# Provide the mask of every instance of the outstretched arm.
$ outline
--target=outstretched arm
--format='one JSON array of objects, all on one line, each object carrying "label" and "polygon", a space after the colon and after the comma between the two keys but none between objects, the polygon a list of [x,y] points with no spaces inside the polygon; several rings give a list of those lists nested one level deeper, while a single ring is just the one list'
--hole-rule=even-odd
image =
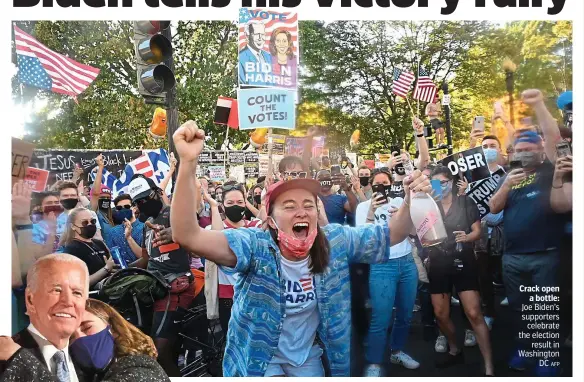
[{"label": "outstretched arm", "polygon": [[237,264],[237,258],[230,248],[226,237],[221,231],[205,230],[199,226],[196,214],[196,208],[192,199],[197,191],[192,178],[195,173],[198,157],[203,149],[204,137],[204,132],[198,128],[195,122],[189,120],[175,132],[173,138],[181,163],[178,171],[171,211],[171,222],[173,239],[187,250],[221,265],[233,267]]}]

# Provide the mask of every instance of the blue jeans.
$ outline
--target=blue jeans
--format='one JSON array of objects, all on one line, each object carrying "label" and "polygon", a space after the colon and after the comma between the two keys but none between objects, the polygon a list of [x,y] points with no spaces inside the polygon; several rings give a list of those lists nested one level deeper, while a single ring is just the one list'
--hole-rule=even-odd
[{"label": "blue jeans", "polygon": [[418,273],[412,254],[395,259],[391,259],[388,263],[376,264],[371,264],[370,278],[369,282],[372,308],[372,318],[366,341],[366,359],[369,364],[382,364],[383,358],[386,346],[388,329],[393,315],[393,307],[396,306],[396,315],[391,334],[391,347],[392,351],[403,350],[409,333],[410,322],[412,318],[418,283]]},{"label": "blue jeans", "polygon": [[[520,330],[524,330],[527,323],[521,320],[521,308],[522,304],[533,305],[529,300],[529,296],[537,294],[542,296],[542,293],[537,293],[519,292],[520,285],[529,286],[559,286],[558,276],[560,260],[560,255],[558,250],[552,251],[540,252],[532,254],[515,254],[505,253],[502,260],[503,274],[503,281],[510,308],[515,312],[515,318],[513,321],[516,340],[520,348],[531,349],[531,340],[523,340],[519,341],[518,334]],[[562,314],[559,312],[550,310],[549,314]],[[547,313],[545,312],[534,312],[537,313]]]}]

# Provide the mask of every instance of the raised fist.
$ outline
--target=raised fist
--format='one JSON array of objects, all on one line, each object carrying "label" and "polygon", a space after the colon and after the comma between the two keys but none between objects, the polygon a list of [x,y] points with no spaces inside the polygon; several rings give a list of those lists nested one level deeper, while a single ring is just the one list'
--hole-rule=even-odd
[{"label": "raised fist", "polygon": [[190,120],[181,125],[173,136],[175,147],[181,161],[188,162],[195,161],[203,150],[204,144],[205,134],[203,130],[199,129],[194,121]]},{"label": "raised fist", "polygon": [[531,90],[527,90],[522,93],[522,101],[526,104],[532,106],[536,104],[544,102],[543,101],[543,95],[541,91],[537,89],[529,89]]}]

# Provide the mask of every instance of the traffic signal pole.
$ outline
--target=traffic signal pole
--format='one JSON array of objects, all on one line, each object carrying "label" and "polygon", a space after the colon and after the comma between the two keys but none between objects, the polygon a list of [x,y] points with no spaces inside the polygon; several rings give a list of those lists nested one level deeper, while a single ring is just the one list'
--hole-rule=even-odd
[{"label": "traffic signal pole", "polygon": [[[165,107],[167,116],[167,133],[169,149],[169,153],[172,151],[177,159],[178,155],[176,151],[172,137],[174,133],[178,128],[178,111],[176,103],[176,87],[174,87],[167,92],[167,94]],[[165,65],[174,73],[174,60],[172,54],[168,59],[164,61]],[[172,43],[172,33],[170,27],[162,31],[162,35],[168,39]],[[174,186],[177,171],[173,175],[173,184]]]}]

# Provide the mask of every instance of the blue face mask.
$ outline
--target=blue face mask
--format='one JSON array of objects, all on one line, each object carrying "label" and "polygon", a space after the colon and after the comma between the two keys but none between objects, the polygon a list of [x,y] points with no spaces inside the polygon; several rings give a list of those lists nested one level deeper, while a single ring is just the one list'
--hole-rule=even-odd
[{"label": "blue face mask", "polygon": [[452,184],[453,183],[449,182],[445,184],[441,184],[442,194],[442,198],[448,195],[452,190]]},{"label": "blue face mask", "polygon": [[496,149],[488,148],[487,149],[483,149],[487,163],[492,163],[496,162],[498,155],[498,153]]},{"label": "blue face mask", "polygon": [[131,209],[127,209],[123,208],[122,210],[113,210],[112,213],[112,218],[115,224],[118,225],[124,223],[124,220],[127,219],[130,221],[133,216],[133,213]]},{"label": "blue face mask", "polygon": [[84,369],[98,371],[105,369],[110,363],[114,357],[114,339],[110,331],[110,327],[108,326],[103,330],[93,335],[79,338],[70,345],[69,350],[71,355],[80,366]]}]

